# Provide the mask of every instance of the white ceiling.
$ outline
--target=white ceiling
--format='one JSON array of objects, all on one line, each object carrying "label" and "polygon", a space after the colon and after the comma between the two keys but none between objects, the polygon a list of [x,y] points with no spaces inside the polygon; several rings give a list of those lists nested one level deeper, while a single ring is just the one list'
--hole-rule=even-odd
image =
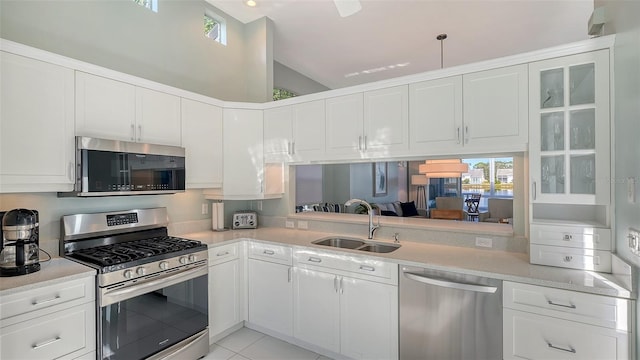
[{"label": "white ceiling", "polygon": [[[448,67],[505,56],[587,39],[587,21],[594,7],[594,0],[361,0],[363,10],[349,17],[340,17],[332,0],[257,0],[258,6],[250,9],[242,0],[206,0],[216,7],[244,23],[266,16],[273,20],[275,26],[273,59],[330,88],[338,88],[432,70],[440,68],[440,41],[435,39],[438,34],[447,33],[448,37],[444,42],[444,67]],[[362,71],[379,69],[368,73]]]}]

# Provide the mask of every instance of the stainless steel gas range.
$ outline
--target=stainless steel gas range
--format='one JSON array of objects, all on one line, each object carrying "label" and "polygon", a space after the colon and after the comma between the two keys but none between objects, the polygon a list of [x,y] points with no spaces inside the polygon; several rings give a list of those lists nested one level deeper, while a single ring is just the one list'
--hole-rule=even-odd
[{"label": "stainless steel gas range", "polygon": [[168,220],[166,208],[153,208],[101,213],[68,215],[61,218],[61,253],[67,258],[97,269],[96,289],[97,307],[97,337],[98,359],[196,359],[208,354],[208,264],[207,246],[199,242],[168,236],[166,227]]}]

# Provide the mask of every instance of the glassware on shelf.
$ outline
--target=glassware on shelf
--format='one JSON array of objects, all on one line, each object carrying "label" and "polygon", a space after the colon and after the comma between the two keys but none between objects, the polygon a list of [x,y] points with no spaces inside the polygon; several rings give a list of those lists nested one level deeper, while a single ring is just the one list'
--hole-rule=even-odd
[{"label": "glassware on shelf", "polygon": [[565,192],[564,185],[564,155],[556,155],[552,156],[541,156],[541,192],[543,193],[560,194]]},{"label": "glassware on shelf", "polygon": [[574,155],[570,157],[570,173],[571,177],[570,192],[573,194],[595,194],[595,154],[591,154],[589,155]]},{"label": "glassware on shelf", "polygon": [[570,86],[569,95],[569,105],[593,104],[595,101],[595,67],[594,63],[589,63],[587,64],[582,64],[569,67],[569,82]]},{"label": "glassware on shelf", "polygon": [[553,151],[564,150],[564,112],[554,112],[552,113],[546,113],[541,115],[541,151]]},{"label": "glassware on shelf", "polygon": [[570,147],[571,150],[576,150],[595,149],[595,109],[584,109],[580,110],[570,111],[570,124],[571,128]]},{"label": "glassware on shelf", "polygon": [[541,95],[540,93],[541,109],[565,106],[564,105],[564,70],[560,68],[558,69],[553,69],[542,71],[540,74],[540,87]]}]

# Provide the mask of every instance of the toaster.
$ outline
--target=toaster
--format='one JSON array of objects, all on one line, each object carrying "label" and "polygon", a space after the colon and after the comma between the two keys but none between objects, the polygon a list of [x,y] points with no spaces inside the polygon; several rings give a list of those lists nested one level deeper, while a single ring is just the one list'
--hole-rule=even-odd
[{"label": "toaster", "polygon": [[232,221],[232,229],[253,229],[257,228],[257,213],[254,211],[245,210],[247,211],[238,211],[233,214]]}]

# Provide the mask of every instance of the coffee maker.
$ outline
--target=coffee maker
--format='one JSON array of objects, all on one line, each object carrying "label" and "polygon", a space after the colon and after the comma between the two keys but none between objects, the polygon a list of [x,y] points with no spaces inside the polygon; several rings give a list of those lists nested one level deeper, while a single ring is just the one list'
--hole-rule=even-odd
[{"label": "coffee maker", "polygon": [[5,212],[0,212],[0,230],[2,237],[0,256],[0,276],[11,276],[22,275],[35,272],[40,270],[39,255],[39,232],[38,213],[36,210],[22,209],[15,209]]}]

